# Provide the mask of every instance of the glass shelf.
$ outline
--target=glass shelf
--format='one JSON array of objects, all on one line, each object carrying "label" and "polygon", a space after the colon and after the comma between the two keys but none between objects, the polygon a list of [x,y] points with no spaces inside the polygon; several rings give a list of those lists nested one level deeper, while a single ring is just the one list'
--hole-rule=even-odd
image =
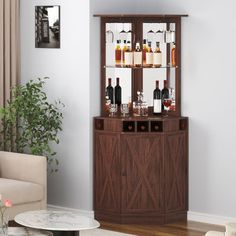
[{"label": "glass shelf", "polygon": [[151,67],[146,67],[140,66],[142,67],[129,66],[131,67],[124,66],[120,66],[106,65],[108,66],[103,66],[103,68],[116,68],[131,69],[164,69],[168,68],[173,69],[171,68],[176,69],[179,67],[177,66],[173,66],[169,65],[158,67],[153,67],[155,66]]}]

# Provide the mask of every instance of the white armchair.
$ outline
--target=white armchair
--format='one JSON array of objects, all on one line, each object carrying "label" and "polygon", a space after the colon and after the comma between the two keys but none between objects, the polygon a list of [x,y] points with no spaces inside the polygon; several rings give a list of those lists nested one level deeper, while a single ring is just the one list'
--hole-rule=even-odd
[{"label": "white armchair", "polygon": [[14,216],[22,212],[30,210],[35,210],[46,209],[47,199],[47,161],[45,157],[32,155],[15,153],[9,152],[0,152],[0,193],[3,199],[10,199],[14,205],[9,210],[10,220],[14,219]]}]

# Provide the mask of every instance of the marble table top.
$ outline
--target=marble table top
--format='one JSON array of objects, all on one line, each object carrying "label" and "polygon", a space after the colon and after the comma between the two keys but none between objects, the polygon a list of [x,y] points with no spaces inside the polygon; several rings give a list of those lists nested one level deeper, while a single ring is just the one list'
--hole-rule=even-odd
[{"label": "marble table top", "polygon": [[18,214],[15,218],[14,220],[21,225],[28,227],[39,229],[47,230],[60,231],[76,231],[92,229],[97,228],[100,226],[99,222],[95,220],[88,217],[82,216],[76,213],[67,211],[41,210],[37,211],[30,211]]}]

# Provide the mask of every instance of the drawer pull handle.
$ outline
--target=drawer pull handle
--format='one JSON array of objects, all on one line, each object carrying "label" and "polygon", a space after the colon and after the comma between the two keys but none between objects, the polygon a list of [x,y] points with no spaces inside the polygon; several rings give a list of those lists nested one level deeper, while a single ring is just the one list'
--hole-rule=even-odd
[{"label": "drawer pull handle", "polygon": [[128,130],[132,130],[133,127],[130,125],[128,126]]},{"label": "drawer pull handle", "polygon": [[159,130],[159,126],[156,125],[154,128],[155,130]]},{"label": "drawer pull handle", "polygon": [[141,130],[145,130],[145,126],[141,126]]}]

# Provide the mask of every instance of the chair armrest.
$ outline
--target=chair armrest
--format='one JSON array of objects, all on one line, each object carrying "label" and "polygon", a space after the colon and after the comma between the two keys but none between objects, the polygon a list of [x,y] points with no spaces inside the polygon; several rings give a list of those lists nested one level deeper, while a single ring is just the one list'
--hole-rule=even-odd
[{"label": "chair armrest", "polygon": [[31,182],[35,183],[40,184],[46,187],[47,185],[47,161],[45,157],[41,156],[37,156],[26,154],[22,154],[10,152],[0,152],[0,176],[3,178],[13,179],[18,180]]}]

